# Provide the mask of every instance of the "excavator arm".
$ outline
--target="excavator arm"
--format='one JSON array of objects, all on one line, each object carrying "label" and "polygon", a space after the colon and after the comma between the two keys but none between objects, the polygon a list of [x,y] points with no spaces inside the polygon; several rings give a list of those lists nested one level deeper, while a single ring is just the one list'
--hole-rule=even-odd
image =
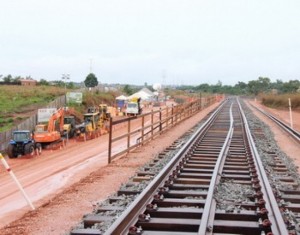
[{"label": "excavator arm", "polygon": [[47,127],[48,132],[56,131],[55,130],[55,123],[58,119],[59,121],[60,126],[60,131],[63,131],[64,119],[64,115],[65,111],[64,108],[59,108],[61,109],[58,109],[56,113],[52,114],[52,115],[49,120],[48,125],[48,129]]}]

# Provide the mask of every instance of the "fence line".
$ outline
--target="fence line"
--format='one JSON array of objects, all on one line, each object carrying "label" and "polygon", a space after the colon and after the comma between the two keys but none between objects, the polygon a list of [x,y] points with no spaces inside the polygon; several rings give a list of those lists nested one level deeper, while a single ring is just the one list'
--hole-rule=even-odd
[{"label": "fence line", "polygon": [[[0,151],[2,152],[6,150],[8,146],[9,142],[12,137],[12,135],[13,131],[18,130],[28,130],[33,131],[35,127],[37,124],[37,113],[27,119],[23,122],[14,127],[9,130],[0,133]],[[66,102],[66,99],[64,95],[57,98],[46,106],[43,108],[58,108],[64,106]]]},{"label": "fence line", "polygon": [[[114,120],[110,118],[109,132],[108,151],[108,163],[111,163],[112,160],[119,156],[123,155],[153,139],[160,134],[197,113],[203,109],[203,108],[213,104],[216,100],[215,96],[207,98],[204,102],[200,99],[187,104],[178,105],[157,110],[144,114],[134,117],[129,117],[119,120]],[[124,122],[127,126],[127,132],[125,133],[116,134],[116,127],[121,124],[124,125]],[[113,144],[119,141],[123,141],[115,149]]]}]

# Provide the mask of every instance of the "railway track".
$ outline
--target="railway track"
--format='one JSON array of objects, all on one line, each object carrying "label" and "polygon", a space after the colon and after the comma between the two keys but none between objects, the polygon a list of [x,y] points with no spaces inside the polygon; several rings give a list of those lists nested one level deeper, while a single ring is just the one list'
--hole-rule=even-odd
[{"label": "railway track", "polygon": [[[265,166],[260,158],[240,104],[236,99],[230,99],[223,103],[197,130],[187,141],[174,143],[182,147],[175,155],[171,157],[159,173],[152,173],[147,167],[139,173],[132,184],[141,181],[149,181],[145,186],[121,189],[116,196],[109,199],[109,204],[96,208],[95,213],[85,216],[81,227],[73,230],[71,235],[88,234],[132,234],[155,235],[180,234],[184,235],[201,234],[297,234],[297,227],[294,221],[297,221],[297,215],[300,201],[297,195],[297,190],[293,190],[289,187],[285,187],[284,195],[291,193],[287,197],[283,197],[282,189],[270,184],[268,178],[270,174],[264,170]],[[278,158],[275,165],[279,170],[279,179],[293,184],[292,179],[287,179],[282,162]],[[281,202],[285,199],[291,199],[295,205],[288,207]],[[292,210],[296,213],[293,219],[284,215],[288,210]],[[165,153],[158,157],[157,162],[165,158]]]},{"label": "railway track", "polygon": [[253,108],[257,110],[264,115],[270,119],[283,129],[286,132],[297,141],[300,143],[300,133],[294,129],[289,126],[285,123],[271,114],[253,105],[251,105]]}]

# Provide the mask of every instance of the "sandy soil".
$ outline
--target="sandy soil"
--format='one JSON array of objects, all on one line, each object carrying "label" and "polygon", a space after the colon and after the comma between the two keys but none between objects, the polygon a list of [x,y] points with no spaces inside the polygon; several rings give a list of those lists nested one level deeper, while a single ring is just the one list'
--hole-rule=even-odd
[{"label": "sandy soil", "polygon": [[[84,214],[91,212],[96,203],[105,199],[119,189],[121,184],[127,182],[128,178],[134,175],[135,171],[155,156],[193,126],[217,105],[214,105],[201,112],[166,132],[151,142],[137,149],[133,152],[124,157],[117,159],[111,164],[107,166],[107,143],[106,145],[107,135],[79,144],[71,144],[65,149],[44,153],[39,157],[31,158],[9,159],[9,163],[21,182],[25,187],[25,189],[37,209],[33,211],[31,211],[11,180],[6,172],[0,171],[1,184],[0,201],[0,234],[64,234],[70,231],[72,226],[76,226]],[[300,147],[275,125],[261,115],[256,114],[270,126],[275,134],[279,145],[291,158],[295,159],[296,164],[300,165],[300,157],[295,153],[299,153]],[[300,113],[294,115],[294,126],[300,126]],[[284,116],[286,111],[279,111]],[[251,101],[254,105],[260,105],[252,101]]]}]

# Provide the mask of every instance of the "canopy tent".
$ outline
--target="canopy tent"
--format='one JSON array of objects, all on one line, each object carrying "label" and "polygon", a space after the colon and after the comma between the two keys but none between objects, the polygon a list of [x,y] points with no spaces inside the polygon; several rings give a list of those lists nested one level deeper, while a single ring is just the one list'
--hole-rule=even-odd
[{"label": "canopy tent", "polygon": [[123,95],[120,96],[116,97],[116,100],[127,100],[129,98]]},{"label": "canopy tent", "polygon": [[145,90],[141,90],[137,92],[128,97],[128,101],[129,100],[135,97],[140,98],[143,100],[150,100],[155,96],[152,94],[150,94],[144,91]]},{"label": "canopy tent", "polygon": [[125,107],[125,103],[127,100],[129,98],[123,95],[120,96],[116,97],[116,99],[117,107],[120,108]]},{"label": "canopy tent", "polygon": [[148,89],[148,88],[145,87],[140,90],[141,91],[142,91],[146,93],[150,96],[153,96],[154,95],[153,92]]}]

